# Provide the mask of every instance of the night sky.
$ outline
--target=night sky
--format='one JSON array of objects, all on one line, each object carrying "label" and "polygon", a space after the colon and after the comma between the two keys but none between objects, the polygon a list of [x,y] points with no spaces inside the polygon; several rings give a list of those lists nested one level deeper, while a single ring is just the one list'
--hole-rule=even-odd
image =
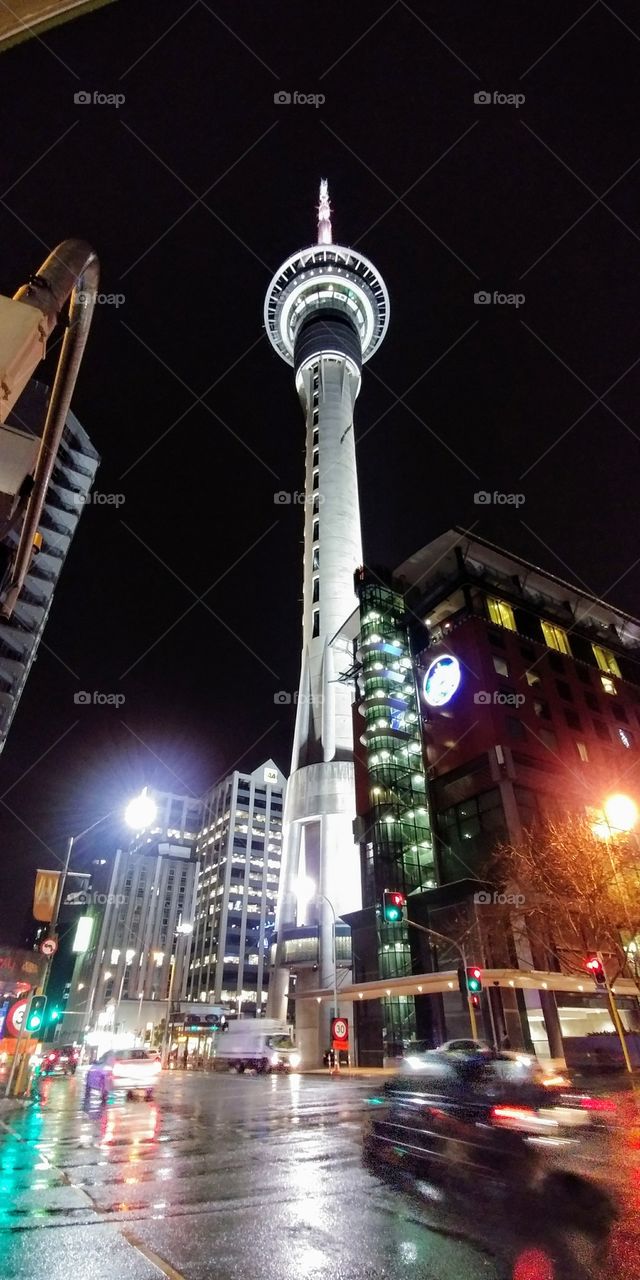
[{"label": "night sky", "polygon": [[[0,762],[0,824],[5,942],[20,936],[36,865],[55,865],[67,833],[82,828],[144,784],[198,795],[232,767],[252,768],[270,755],[287,771],[294,709],[274,704],[274,693],[297,686],[300,636],[302,507],[274,504],[274,492],[302,490],[304,433],[291,370],[275,355],[262,329],[265,287],[283,259],[314,240],[318,181],[329,178],[337,242],[360,246],[386,279],[392,303],[388,338],[365,370],[356,423],[365,557],[393,566],[453,524],[461,524],[635,614],[640,573],[637,521],[640,375],[638,284],[640,277],[640,13],[632,0],[456,3],[295,3],[121,0],[2,54],[0,61],[3,129],[0,217],[0,292],[11,296],[57,242],[73,234],[90,240],[102,260],[101,293],[125,298],[99,305],[72,406],[102,457],[96,488],[125,498],[121,506],[91,506],[81,518],[40,649]],[[74,705],[79,689],[125,695],[121,708]],[[474,504],[476,490],[524,495],[521,505]],[[123,105],[74,103],[74,93],[125,94]],[[275,93],[325,95],[321,105],[273,102]],[[479,291],[524,296],[524,302],[473,303]],[[525,102],[473,101],[476,94],[524,95]]]}]

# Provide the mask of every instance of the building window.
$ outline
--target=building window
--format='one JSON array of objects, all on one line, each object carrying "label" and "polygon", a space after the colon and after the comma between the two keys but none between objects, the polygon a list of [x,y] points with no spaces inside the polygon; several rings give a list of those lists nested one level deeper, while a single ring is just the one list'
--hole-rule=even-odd
[{"label": "building window", "polygon": [[580,730],[582,726],[579,715],[573,709],[565,709],[565,718],[569,727]]},{"label": "building window", "polygon": [[555,650],[560,653],[571,656],[568,638],[566,631],[562,628],[543,619],[542,618],[541,623],[545,642],[548,648]]},{"label": "building window", "polygon": [[320,495],[316,494],[313,499],[313,506],[312,515],[319,515],[319,496]]},{"label": "building window", "polygon": [[317,638],[320,633],[320,610],[313,610],[313,618],[312,637]]},{"label": "building window", "polygon": [[601,680],[602,686],[605,693],[615,696],[617,692],[616,687],[613,680],[610,676],[602,675]]},{"label": "building window", "polygon": [[547,703],[536,699],[533,704],[535,713],[539,718],[546,719],[551,719],[549,707]]},{"label": "building window", "polygon": [[516,630],[515,620],[512,607],[506,601],[491,597],[487,597],[487,603],[489,615],[492,622],[505,628],[514,631]]},{"label": "building window", "polygon": [[575,669],[579,678],[584,684],[589,685],[591,684],[591,680],[589,671],[587,668],[580,665],[577,665]]},{"label": "building window", "polygon": [[594,720],[594,726],[597,736],[603,741],[610,742],[610,737],[608,727],[602,722],[598,720]]},{"label": "building window", "polygon": [[529,686],[534,686],[540,684],[540,677],[538,673],[532,670],[526,670],[525,675],[526,679]]},{"label": "building window", "polygon": [[319,485],[319,472],[317,469],[313,474],[313,482],[312,487],[314,491],[318,489]]},{"label": "building window", "polygon": [[626,749],[630,749],[633,745],[633,737],[629,729],[618,728],[617,732],[621,743]]},{"label": "building window", "polygon": [[312,541],[317,542],[319,538],[319,520],[315,520],[313,523],[312,532]]},{"label": "building window", "polygon": [[571,689],[568,683],[562,680],[556,680],[556,686],[559,694],[564,700],[573,701],[573,697]]},{"label": "building window", "polygon": [[576,748],[580,759],[584,762],[588,762],[589,757],[587,747],[585,743],[580,741],[576,741]]},{"label": "building window", "polygon": [[594,694],[588,691],[586,691],[584,695],[586,704],[588,705],[591,710],[598,712],[600,708],[598,700]]},{"label": "building window", "polygon": [[592,648],[597,664],[601,671],[606,672],[619,678],[622,678],[618,662],[614,654],[602,646],[593,643]]},{"label": "building window", "polygon": [[539,729],[538,734],[540,740],[546,748],[552,751],[557,751],[557,739],[555,733],[549,729],[541,728]]},{"label": "building window", "polygon": [[493,665],[497,674],[501,676],[508,677],[509,673],[509,669],[506,660],[498,656],[493,656]]},{"label": "building window", "polygon": [[312,463],[313,467],[317,467],[319,463],[319,455],[318,450],[314,450],[313,454]]},{"label": "building window", "polygon": [[319,570],[319,550],[316,546],[313,551],[312,562],[312,570]]},{"label": "building window", "polygon": [[313,593],[312,597],[313,603],[317,603],[319,600],[320,586],[318,577],[313,579]]}]

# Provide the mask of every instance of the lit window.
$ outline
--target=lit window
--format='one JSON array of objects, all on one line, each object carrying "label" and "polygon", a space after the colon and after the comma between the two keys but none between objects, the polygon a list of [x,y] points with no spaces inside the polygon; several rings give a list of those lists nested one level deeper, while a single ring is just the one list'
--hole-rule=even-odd
[{"label": "lit window", "polygon": [[606,672],[621,679],[621,674],[617,659],[613,653],[597,644],[592,644],[592,649],[598,665],[601,671]]},{"label": "lit window", "polygon": [[610,695],[615,695],[617,691],[614,682],[610,676],[601,675],[601,681],[604,692]]},{"label": "lit window", "polygon": [[556,650],[557,652],[571,656],[571,652],[566,631],[562,628],[545,620],[541,620],[542,628],[545,642],[548,648]]},{"label": "lit window", "polygon": [[516,630],[515,620],[512,607],[504,601],[491,597],[487,597],[487,602],[490,619],[494,623],[513,631]]},{"label": "lit window", "polygon": [[622,744],[626,749],[630,749],[633,744],[633,739],[629,730],[621,728],[618,728],[618,735]]},{"label": "lit window", "polygon": [[534,686],[540,683],[540,677],[537,672],[531,670],[527,670],[525,674],[527,682],[529,686]]},{"label": "lit window", "polygon": [[576,744],[576,748],[579,756],[582,761],[587,762],[589,758],[587,748],[585,743],[577,741]]},{"label": "lit window", "polygon": [[507,677],[509,674],[508,664],[504,659],[498,656],[493,656],[493,662],[494,668],[497,674]]}]

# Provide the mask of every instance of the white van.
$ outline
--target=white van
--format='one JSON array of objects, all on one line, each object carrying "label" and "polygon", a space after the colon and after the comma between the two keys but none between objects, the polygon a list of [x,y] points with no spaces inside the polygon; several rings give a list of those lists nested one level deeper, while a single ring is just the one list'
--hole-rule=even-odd
[{"label": "white van", "polygon": [[271,1019],[239,1019],[227,1023],[227,1028],[215,1031],[212,1055],[218,1068],[235,1068],[240,1074],[248,1068],[263,1073],[279,1071],[286,1072],[299,1069],[301,1062],[301,1056],[295,1045],[289,1025]]}]

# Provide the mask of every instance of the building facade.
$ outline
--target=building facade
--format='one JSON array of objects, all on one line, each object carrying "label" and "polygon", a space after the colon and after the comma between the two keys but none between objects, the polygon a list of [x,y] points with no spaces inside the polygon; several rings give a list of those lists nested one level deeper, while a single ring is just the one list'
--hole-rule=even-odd
[{"label": "building facade", "polygon": [[[467,955],[494,974],[479,1003],[478,1016],[482,1036],[497,1044],[504,1037],[543,1056],[560,1057],[569,1038],[612,1029],[605,999],[564,957],[560,938],[553,963],[533,935],[522,944],[523,931],[494,926],[495,906],[483,880],[492,851],[501,843],[515,844],[539,822],[569,814],[599,815],[607,795],[622,790],[640,802],[640,622],[462,529],[453,529],[407,560],[386,584],[364,570],[359,579],[360,610],[345,630],[353,637],[358,689],[354,731],[363,895],[363,910],[348,915],[354,939],[354,982],[362,985],[356,1012],[360,1061],[373,1064],[394,1056],[415,1039],[434,1044],[469,1031],[468,1012],[455,980],[461,952],[445,940],[464,938]],[[384,888],[405,892],[409,923],[385,924],[380,909]],[[629,1025],[634,1025],[637,1007],[631,979],[620,985],[620,1001]],[[388,999],[373,989],[391,978],[392,986],[412,993]],[[421,770],[427,781],[425,804],[418,804]],[[422,767],[411,773],[406,764],[414,752]],[[436,981],[438,970],[447,971],[448,982]]]},{"label": "building facade", "polygon": [[199,867],[188,988],[189,999],[216,1004],[247,1017],[265,1012],[269,979],[268,949],[272,939],[282,859],[283,810],[287,780],[270,759],[249,774],[236,771],[215,786],[203,799],[202,827],[196,844]]},{"label": "building facade", "polygon": [[[83,428],[73,413],[69,412],[39,526],[39,537],[23,587],[10,619],[0,617],[0,752],[4,745],[47,621],[55,589],[82,511],[89,497],[99,463],[99,457]],[[8,562],[18,543],[21,521],[13,528],[13,520],[22,487],[34,470],[50,389],[33,381],[24,390],[14,410],[0,429],[0,556],[6,585]]]},{"label": "building facade", "polygon": [[[389,317],[389,300],[385,284],[374,266],[357,251],[334,244],[327,184],[321,183],[317,243],[289,257],[270,282],[265,303],[265,329],[277,354],[292,367],[305,422],[306,444],[302,651],[290,780],[287,791],[282,879],[277,916],[277,942],[268,1009],[273,1016],[285,1016],[290,969],[285,960],[287,942],[306,927],[309,939],[317,939],[317,964],[324,984],[331,985],[334,976],[333,919],[358,906],[360,895],[357,851],[352,830],[355,808],[350,686],[337,679],[343,658],[335,646],[335,637],[356,604],[352,574],[362,559],[359,503],[353,421],[355,402],[360,389],[362,365],[373,355],[385,336]],[[327,1010],[323,1010],[323,1025],[318,1027],[314,1056],[319,1057],[329,1040]],[[298,973],[299,987],[309,977],[306,969]],[[301,894],[300,884],[313,885],[312,890]]]},{"label": "building facade", "polygon": [[201,810],[198,800],[149,790],[159,808],[154,828],[133,840],[128,848],[115,851],[106,893],[96,894],[87,890],[90,905],[83,917],[88,920],[83,948],[76,961],[65,1021],[65,1031],[77,1037],[80,1031],[87,1032],[88,1044],[96,1033],[134,1028],[136,1006],[140,1012],[139,1021],[146,1027],[150,1017],[154,1025],[166,1016],[170,991],[174,1002],[184,998],[187,982],[190,940],[177,926],[194,922],[197,881],[197,857],[195,845]]}]

